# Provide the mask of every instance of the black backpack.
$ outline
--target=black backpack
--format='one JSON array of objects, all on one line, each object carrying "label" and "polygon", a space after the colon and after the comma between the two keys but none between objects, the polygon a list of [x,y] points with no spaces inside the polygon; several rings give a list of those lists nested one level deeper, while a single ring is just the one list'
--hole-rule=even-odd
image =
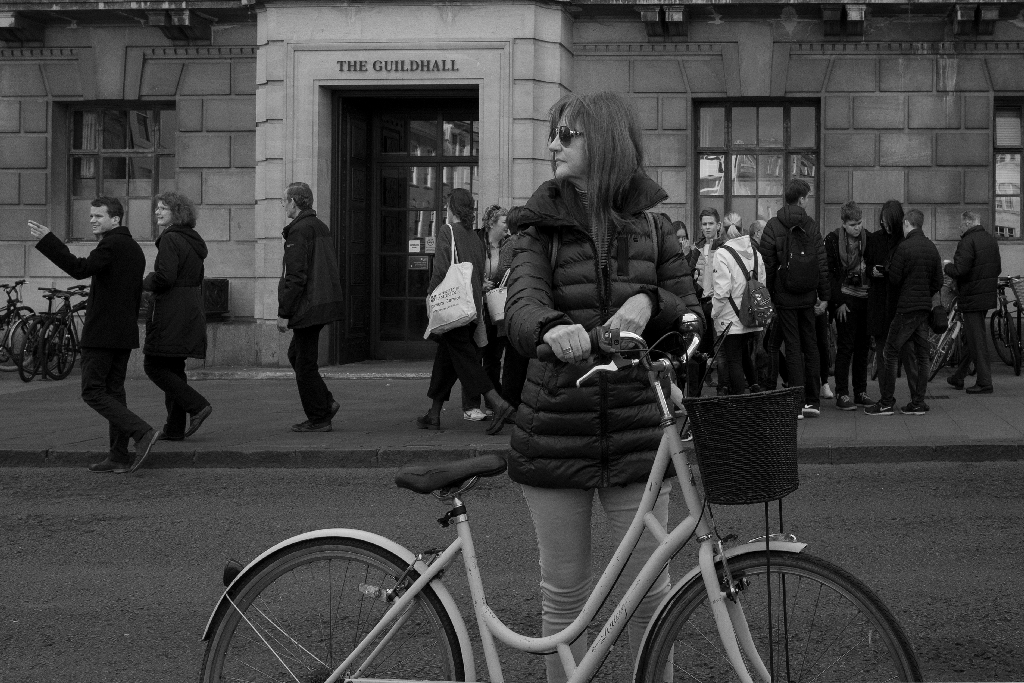
[{"label": "black backpack", "polygon": [[803,240],[798,240],[798,250],[794,251],[792,247],[793,240],[792,230],[787,236],[786,245],[787,259],[785,263],[780,266],[779,275],[784,288],[789,292],[795,294],[802,294],[815,291],[818,287],[819,275],[818,256],[808,235],[808,244]]},{"label": "black backpack", "polygon": [[746,280],[746,285],[738,307],[730,293],[729,301],[741,324],[746,328],[763,327],[769,324],[775,315],[775,311],[768,289],[758,278],[758,254],[757,249],[753,249],[754,259],[753,274],[748,271],[738,252],[725,244],[722,248],[728,251],[733,257],[739,266]]}]

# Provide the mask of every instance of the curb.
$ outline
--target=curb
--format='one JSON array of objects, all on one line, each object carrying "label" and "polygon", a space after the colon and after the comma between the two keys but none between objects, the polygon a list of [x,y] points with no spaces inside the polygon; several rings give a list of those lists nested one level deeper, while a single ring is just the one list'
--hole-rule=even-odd
[{"label": "curb", "polygon": [[[194,369],[186,372],[187,378],[191,381],[218,380],[274,380],[285,379],[294,381],[294,372],[289,369],[266,369],[222,370]],[[339,380],[429,380],[431,376],[430,372],[398,371],[363,372],[326,369],[319,372],[324,379]]]},{"label": "curb", "polygon": [[[218,468],[382,468],[418,464],[442,463],[484,455],[506,455],[509,446],[470,445],[441,448],[430,446],[416,446],[346,449],[250,449],[244,448],[209,451],[193,450],[154,451],[147,460],[146,469]],[[955,463],[1024,460],[1024,443],[927,445],[906,447],[891,445],[857,446],[811,446],[798,449],[799,464],[828,465],[939,462]],[[108,451],[54,449],[42,450],[0,450],[0,467],[81,467],[106,457]]]}]

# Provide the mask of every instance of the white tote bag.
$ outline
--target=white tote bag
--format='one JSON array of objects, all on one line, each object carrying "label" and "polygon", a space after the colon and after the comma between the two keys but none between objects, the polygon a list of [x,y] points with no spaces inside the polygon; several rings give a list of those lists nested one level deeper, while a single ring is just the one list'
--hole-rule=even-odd
[{"label": "white tote bag", "polygon": [[477,319],[478,313],[474,300],[472,281],[473,263],[458,263],[457,252],[453,228],[449,225],[452,234],[450,266],[443,280],[427,298],[428,316],[428,324],[424,336],[425,340],[432,334],[439,334],[469,324]]},{"label": "white tote bag", "polygon": [[507,287],[506,285],[510,270],[507,270],[498,286],[485,293],[485,300],[488,312],[491,322],[496,324],[504,319],[504,311],[507,298]]}]

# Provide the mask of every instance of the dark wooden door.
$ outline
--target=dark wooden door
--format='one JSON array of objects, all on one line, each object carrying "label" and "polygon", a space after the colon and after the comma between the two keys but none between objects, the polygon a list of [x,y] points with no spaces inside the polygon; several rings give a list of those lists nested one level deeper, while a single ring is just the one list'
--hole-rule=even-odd
[{"label": "dark wooden door", "polygon": [[345,298],[345,317],[337,326],[332,338],[332,355],[340,364],[372,359],[372,238],[369,179],[372,156],[370,144],[370,117],[354,100],[339,99],[336,138],[339,142],[336,167],[339,184],[336,195],[339,199],[334,210],[338,228],[335,232]]}]

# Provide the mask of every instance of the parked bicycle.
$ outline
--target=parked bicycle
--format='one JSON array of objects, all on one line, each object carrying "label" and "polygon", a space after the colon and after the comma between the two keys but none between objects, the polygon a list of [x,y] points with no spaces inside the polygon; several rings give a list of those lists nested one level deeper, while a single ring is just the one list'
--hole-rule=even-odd
[{"label": "parked bicycle", "polygon": [[[897,621],[871,590],[841,568],[804,552],[807,545],[790,536],[771,534],[727,549],[711,512],[711,463],[700,462],[706,496],[700,496],[662,380],[671,388],[671,404],[690,407],[701,401],[735,401],[743,410],[776,404],[793,447],[789,466],[795,479],[796,425],[793,408],[799,388],[733,397],[683,399],[671,376],[676,357],[654,358],[640,336],[597,328],[591,335],[592,345],[608,362],[592,367],[577,383],[638,365],[644,368],[661,410],[663,435],[639,510],[578,618],[562,632],[539,638],[516,634],[488,607],[463,496],[483,478],[503,474],[505,459],[490,455],[447,464],[404,468],[395,479],[398,486],[423,494],[432,493],[450,507],[438,521],[444,527],[454,525],[457,536],[446,549],[429,549],[417,554],[382,536],[355,529],[325,529],[298,535],[273,546],[243,568],[229,564],[224,573],[226,589],[210,617],[203,638],[207,644],[201,676],[203,681],[478,681],[474,651],[463,617],[440,578],[461,552],[489,680],[498,683],[504,680],[494,640],[534,654],[558,653],[571,683],[591,680],[657,576],[690,539],[697,538],[699,563],[677,581],[650,621],[634,671],[634,680],[650,683],[672,680],[795,680],[840,681],[921,680],[915,654]],[[645,528],[661,542],[579,662],[574,662],[570,648],[599,612]],[[690,514],[674,528],[663,528],[651,513],[671,461]],[[768,466],[753,478],[764,485],[775,482],[777,473]],[[714,430],[714,419],[695,409],[694,432],[703,424]],[[696,337],[682,360],[696,349]]]},{"label": "parked bicycle", "polygon": [[13,333],[21,320],[34,314],[33,308],[23,304],[20,290],[27,280],[18,280],[11,284],[0,284],[7,297],[6,305],[0,313],[0,371],[11,372],[17,369],[17,353],[15,349],[19,349],[23,340],[19,332],[17,336]]},{"label": "parked bicycle", "polygon": [[[67,331],[69,327],[81,326],[81,313],[86,303],[71,304],[72,297],[87,297],[88,285],[76,285],[64,290],[53,288],[40,288],[48,303],[46,312],[36,313],[21,320],[18,332],[22,339],[17,355],[19,375],[24,382],[30,382],[40,373],[46,378],[62,379],[70,373],[79,351],[77,328],[72,332]],[[51,344],[50,340],[60,332],[58,343]],[[58,308],[53,309],[58,298],[62,302]]]},{"label": "parked bicycle", "polygon": [[990,319],[990,332],[997,353],[1003,362],[1013,367],[1015,375],[1021,375],[1023,345],[1022,341],[1022,297],[1024,297],[1024,278],[1017,276],[1011,277],[999,277],[998,285],[997,307]]}]

